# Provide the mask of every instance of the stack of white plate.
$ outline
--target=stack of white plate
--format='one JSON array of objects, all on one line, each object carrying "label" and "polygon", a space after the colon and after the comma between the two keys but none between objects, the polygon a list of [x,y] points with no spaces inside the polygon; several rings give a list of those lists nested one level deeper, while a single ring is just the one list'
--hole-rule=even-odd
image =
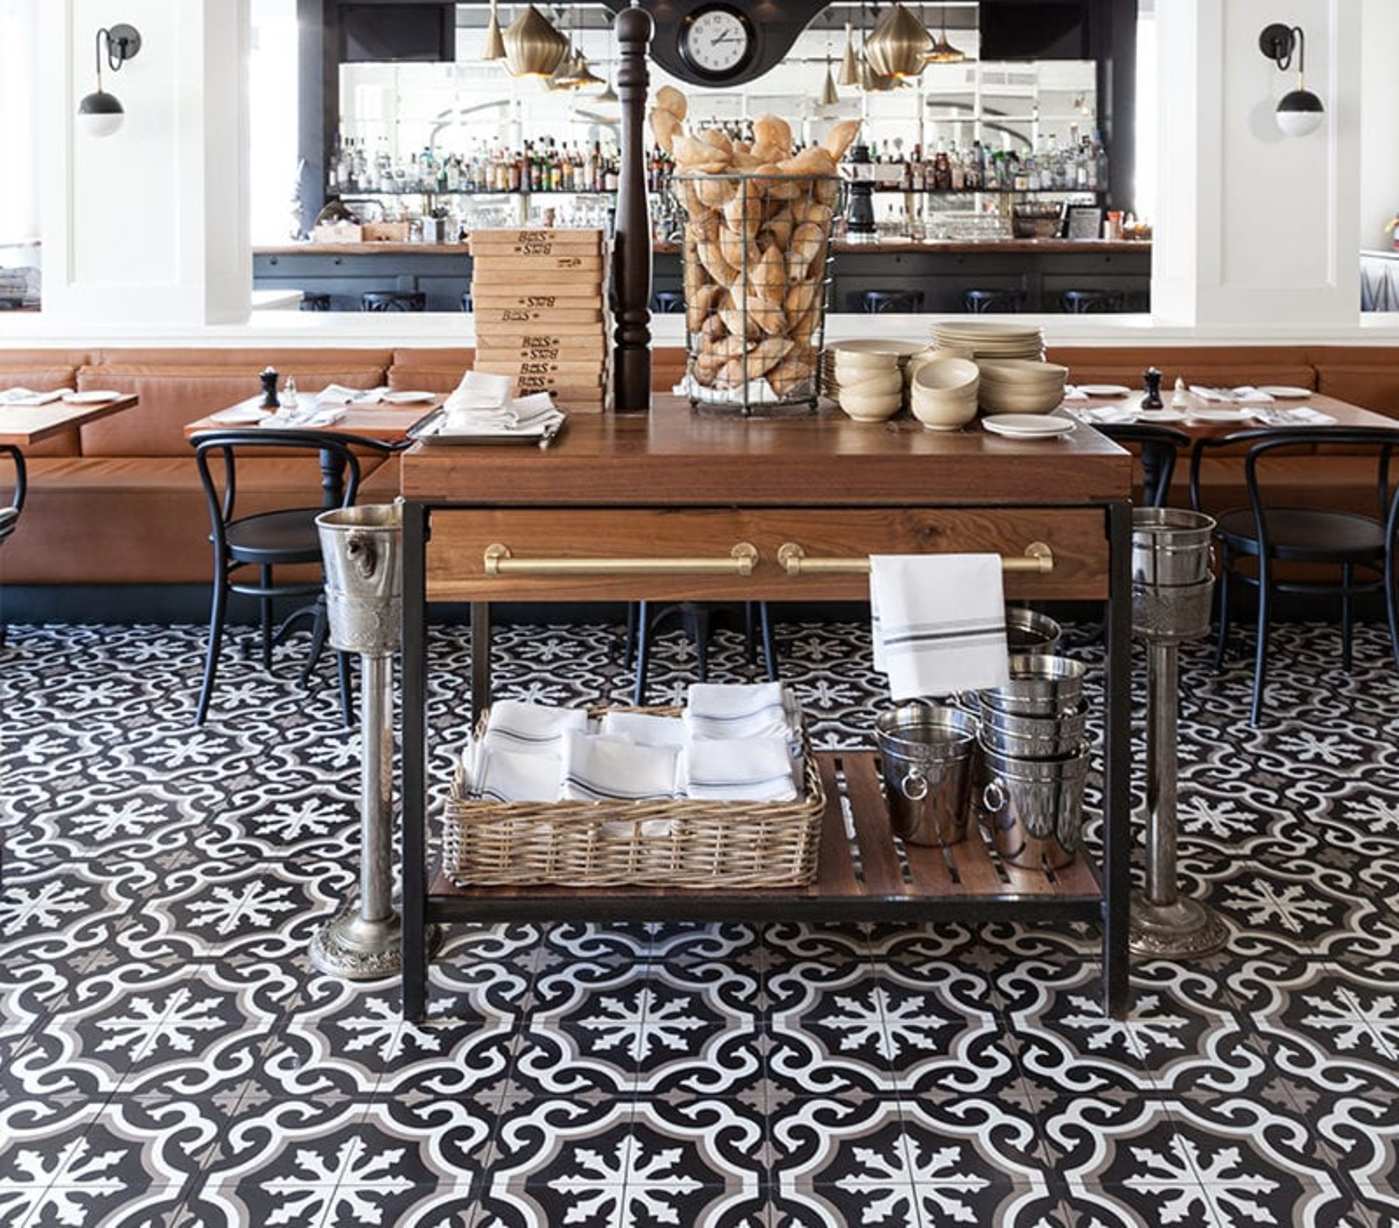
[{"label": "stack of white plate", "polygon": [[938,321],[934,327],[934,343],[937,348],[959,351],[963,356],[979,360],[1023,359],[1040,360],[1044,353],[1043,336],[1039,326],[997,321],[973,320]]},{"label": "stack of white plate", "polygon": [[913,372],[910,388],[910,406],[913,414],[926,430],[945,431],[957,430],[975,418],[977,410],[979,375],[977,364],[968,359],[942,358],[919,364]]},{"label": "stack of white plate", "polygon": [[882,422],[897,413],[904,403],[905,381],[903,370],[910,357],[927,349],[922,343],[871,338],[833,343],[826,351],[831,357],[831,377],[825,384],[825,392],[836,399],[844,411],[856,421]]},{"label": "stack of white plate", "polygon": [[1027,414],[1046,413],[1058,407],[1063,400],[1068,368],[1060,365],[1020,359],[995,361],[977,360],[981,375],[980,390],[980,405],[987,411],[993,413]]}]

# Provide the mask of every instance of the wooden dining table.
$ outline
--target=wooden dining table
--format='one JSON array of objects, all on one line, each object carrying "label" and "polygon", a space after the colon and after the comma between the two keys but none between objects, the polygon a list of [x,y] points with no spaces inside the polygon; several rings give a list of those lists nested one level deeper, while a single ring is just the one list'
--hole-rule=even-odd
[{"label": "wooden dining table", "polygon": [[[340,437],[350,436],[390,444],[402,444],[413,426],[440,408],[446,399],[445,395],[436,395],[430,400],[403,405],[385,404],[350,406],[336,422],[322,426],[289,426],[285,429],[312,434]],[[336,454],[323,450],[320,454],[322,472],[323,504],[328,508],[339,506],[343,497],[343,466]],[[205,433],[261,429],[257,424],[221,422],[215,414],[210,414],[184,425],[183,432],[188,440]],[[240,402],[237,409],[249,403]]]},{"label": "wooden dining table", "polygon": [[[1330,425],[1346,427],[1368,427],[1399,430],[1399,419],[1315,392],[1306,398],[1276,399],[1271,403],[1239,405],[1242,410],[1279,410],[1308,406],[1335,418],[1335,424],[1323,424],[1308,428],[1322,432]],[[1180,421],[1146,420],[1140,425],[1158,425],[1181,431],[1194,438],[1217,437],[1249,429],[1258,429],[1266,424],[1252,417],[1231,421],[1209,420],[1191,416],[1198,411],[1231,407],[1224,405],[1212,404],[1193,394],[1187,394],[1189,402]],[[1139,405],[1143,394],[1139,389],[1124,397],[1091,397],[1085,401],[1065,402],[1065,410],[1081,410],[1091,408],[1132,408]],[[1172,409],[1170,391],[1162,393],[1168,410]]]},{"label": "wooden dining table", "polygon": [[124,394],[98,403],[77,404],[61,400],[38,406],[15,404],[0,404],[0,443],[24,449],[51,437],[134,407],[139,403],[139,396],[132,394]]}]

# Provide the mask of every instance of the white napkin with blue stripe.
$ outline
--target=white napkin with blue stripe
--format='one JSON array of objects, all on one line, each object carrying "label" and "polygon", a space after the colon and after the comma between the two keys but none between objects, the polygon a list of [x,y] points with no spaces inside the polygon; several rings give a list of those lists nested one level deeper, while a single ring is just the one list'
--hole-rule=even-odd
[{"label": "white napkin with blue stripe", "polygon": [[628,802],[676,796],[678,750],[673,747],[642,746],[625,738],[570,730],[563,738],[561,797],[567,800]]},{"label": "white napkin with blue stripe", "polygon": [[688,798],[780,802],[796,800],[798,793],[788,741],[784,736],[720,740],[697,739],[690,742],[681,758],[681,788]]},{"label": "white napkin with blue stripe", "polygon": [[872,555],[870,593],[875,668],[887,674],[894,702],[1005,685],[1009,679],[1001,558],[996,554]]},{"label": "white napkin with blue stripe", "polygon": [[491,707],[483,740],[487,746],[522,753],[562,755],[564,735],[571,730],[586,730],[589,716],[585,709],[560,707],[513,700],[499,700]]}]

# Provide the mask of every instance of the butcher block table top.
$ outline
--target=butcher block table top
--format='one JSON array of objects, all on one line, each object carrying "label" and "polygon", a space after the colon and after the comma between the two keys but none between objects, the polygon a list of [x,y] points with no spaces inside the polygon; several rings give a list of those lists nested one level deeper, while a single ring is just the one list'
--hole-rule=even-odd
[{"label": "butcher block table top", "polygon": [[1127,501],[1131,495],[1132,465],[1130,454],[1086,425],[1057,440],[1015,440],[986,433],[976,425],[954,433],[926,432],[916,420],[904,418],[881,424],[860,424],[834,409],[802,417],[750,420],[696,413],[683,397],[656,395],[649,415],[573,413],[552,448],[415,446],[402,457],[402,494],[417,502],[503,506],[620,505],[653,506],[782,506],[1035,505]]},{"label": "butcher block table top", "polygon": [[77,404],[59,401],[40,406],[27,406],[15,404],[0,406],[0,443],[26,448],[60,433],[135,407],[139,402],[139,396],[124,394],[99,403]]}]

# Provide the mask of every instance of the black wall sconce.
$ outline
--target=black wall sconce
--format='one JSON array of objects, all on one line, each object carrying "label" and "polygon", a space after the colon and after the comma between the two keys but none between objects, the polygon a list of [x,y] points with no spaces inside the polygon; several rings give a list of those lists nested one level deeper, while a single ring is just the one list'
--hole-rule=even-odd
[{"label": "black wall sconce", "polygon": [[1304,83],[1305,37],[1301,26],[1289,27],[1281,22],[1267,25],[1260,35],[1260,47],[1264,55],[1275,63],[1280,70],[1286,71],[1291,67],[1294,50],[1297,56],[1298,88],[1285,94],[1278,104],[1276,110],[1277,123],[1282,132],[1289,136],[1303,136],[1315,131],[1321,124],[1324,114],[1324,105],[1316,94],[1306,89]]},{"label": "black wall sconce", "polygon": [[106,137],[116,132],[122,124],[125,112],[119,100],[102,88],[102,66],[104,47],[109,68],[114,73],[141,50],[142,41],[139,33],[132,25],[120,24],[112,27],[99,29],[96,36],[96,56],[97,90],[83,98],[78,109],[79,125],[92,137]]}]

